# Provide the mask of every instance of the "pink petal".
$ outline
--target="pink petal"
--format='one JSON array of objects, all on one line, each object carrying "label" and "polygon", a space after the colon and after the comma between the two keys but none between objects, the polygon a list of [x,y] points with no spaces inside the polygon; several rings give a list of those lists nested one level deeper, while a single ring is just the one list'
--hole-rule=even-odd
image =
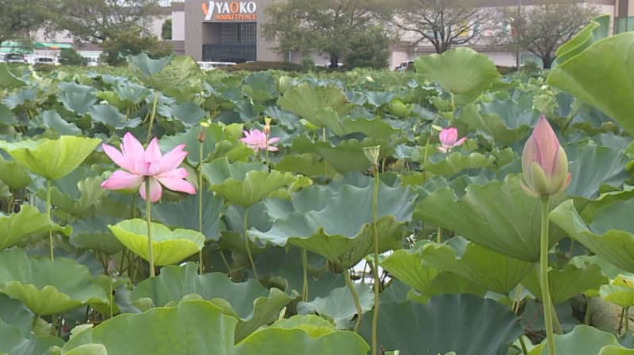
[{"label": "pink petal", "polygon": [[106,180],[101,184],[102,188],[110,190],[119,190],[134,189],[140,186],[143,181],[143,177],[138,175],[132,174],[121,170],[117,170]]},{"label": "pink petal", "polygon": [[162,184],[168,189],[172,191],[181,192],[187,193],[192,195],[196,193],[195,187],[187,181],[179,178],[158,178],[161,184]]},{"label": "pink petal", "polygon": [[159,174],[171,171],[175,169],[182,164],[185,158],[188,154],[187,152],[182,149],[186,146],[182,144],[173,149],[173,150],[164,155],[160,162],[160,167],[157,173]]},{"label": "pink petal", "polygon": [[456,142],[455,142],[453,146],[459,146],[463,144],[466,140],[468,138],[464,137],[462,138]]},{"label": "pink petal", "polygon": [[[161,185],[156,178],[150,178],[150,202],[153,203],[159,201],[162,195],[162,189]],[[139,192],[142,198],[147,201],[146,190],[146,182],[144,181],[139,188]]]},{"label": "pink petal", "polygon": [[278,137],[274,137],[270,139],[269,139],[268,143],[271,144],[272,144],[276,143],[280,141],[280,138]]},{"label": "pink petal", "polygon": [[278,148],[273,146],[269,146],[268,149],[268,151],[276,151],[280,150]]},{"label": "pink petal", "polygon": [[153,138],[145,151],[144,157],[144,161],[149,163],[152,162],[159,162],[162,158],[162,154],[159,147],[157,138]]},{"label": "pink petal", "polygon": [[559,142],[554,131],[543,114],[538,121],[536,126],[530,139],[534,139],[538,152],[538,163],[544,170],[547,176],[552,176],[559,146]]},{"label": "pink petal", "polygon": [[450,128],[444,129],[440,132],[439,137],[441,143],[445,146],[453,146],[455,143],[457,139],[458,133],[456,128],[452,127]]},{"label": "pink petal", "polygon": [[162,173],[156,176],[158,178],[174,178],[183,179],[189,176],[189,174],[185,168],[179,168],[163,173]]},{"label": "pink petal", "polygon": [[445,147],[443,146],[441,146],[437,148],[438,150],[439,151],[445,153],[447,153],[448,149]]},{"label": "pink petal", "polygon": [[121,145],[121,151],[124,157],[132,164],[144,160],[144,150],[142,144],[129,132],[124,135],[123,141]]},{"label": "pink petal", "polygon": [[120,151],[115,148],[111,146],[106,144],[102,144],[102,148],[105,154],[116,164],[122,168],[132,172],[134,171],[134,166]]}]

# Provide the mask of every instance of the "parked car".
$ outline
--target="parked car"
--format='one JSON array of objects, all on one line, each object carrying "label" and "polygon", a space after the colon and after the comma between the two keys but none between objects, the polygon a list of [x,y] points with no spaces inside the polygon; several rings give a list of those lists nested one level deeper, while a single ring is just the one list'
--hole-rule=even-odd
[{"label": "parked car", "polygon": [[5,55],[4,61],[8,63],[15,63],[26,64],[28,63],[26,57],[22,54],[14,53],[9,54]]},{"label": "parked car", "polygon": [[83,61],[86,66],[91,67],[95,67],[100,65],[100,62],[99,57],[83,57]]},{"label": "parked car", "polygon": [[236,65],[236,63],[234,62],[197,62],[198,65],[201,70],[206,71],[214,70],[215,69],[230,66]]},{"label": "parked car", "polygon": [[414,62],[412,61],[402,62],[397,68],[396,66],[395,71],[407,71],[414,70]]},{"label": "parked car", "polygon": [[59,65],[59,61],[58,58],[50,56],[39,56],[35,58],[34,57],[33,64],[35,65],[39,65],[37,64],[44,65]]}]

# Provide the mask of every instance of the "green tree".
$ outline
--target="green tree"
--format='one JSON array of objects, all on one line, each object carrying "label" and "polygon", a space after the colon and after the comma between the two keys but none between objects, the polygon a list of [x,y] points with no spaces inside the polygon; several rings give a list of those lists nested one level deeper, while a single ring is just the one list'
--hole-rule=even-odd
[{"label": "green tree", "polygon": [[57,29],[68,31],[76,40],[98,44],[132,30],[140,30],[140,35],[148,34],[149,22],[158,15],[160,9],[157,0],[58,0],[55,9],[56,16],[55,21]]},{"label": "green tree", "polygon": [[156,37],[149,35],[139,35],[139,29],[133,29],[121,32],[103,42],[101,46],[104,52],[102,55],[107,63],[111,65],[120,65],[126,63],[126,57],[129,55],[136,55],[144,53],[154,59],[165,57],[170,55],[174,52],[170,44],[159,41]]},{"label": "green tree", "polygon": [[83,64],[83,58],[75,49],[71,48],[65,48],[61,50],[60,55],[60,64],[67,65],[75,66],[79,66]]},{"label": "green tree", "polygon": [[165,20],[162,26],[161,38],[164,40],[172,40],[172,19],[170,18],[166,20]]},{"label": "green tree", "polygon": [[386,12],[385,20],[391,23],[396,28],[405,33],[412,38],[412,44],[417,45],[422,42],[431,44],[437,53],[442,53],[456,46],[476,43],[481,40],[483,33],[496,23],[500,14],[497,9],[489,7],[483,7],[480,0],[391,0],[387,6],[393,11]]},{"label": "green tree", "polygon": [[267,7],[267,14],[270,20],[264,26],[264,34],[267,39],[278,41],[279,45],[277,49],[280,53],[286,53],[290,51],[297,51],[304,53],[314,51],[329,54],[332,69],[337,67],[340,60],[351,51],[352,43],[359,43],[359,36],[365,36],[368,29],[378,25],[377,13],[381,8],[378,0],[290,0],[277,2]]},{"label": "green tree", "polygon": [[541,60],[545,69],[550,68],[555,59],[557,50],[561,45],[569,40],[593,18],[599,14],[598,8],[584,4],[579,4],[574,0],[560,0],[556,3],[542,0],[540,5],[520,8],[519,15],[517,9],[509,10],[506,17],[511,19],[511,25],[514,30],[512,36],[505,37],[512,50],[518,47],[524,51],[529,51]]},{"label": "green tree", "polygon": [[350,39],[349,50],[344,57],[344,64],[349,67],[365,67],[377,69],[385,68],[388,64],[390,53],[388,49],[391,40],[384,30],[381,26],[370,26],[367,31]]},{"label": "green tree", "polygon": [[50,0],[31,0],[27,1],[11,0],[0,0],[0,47],[3,42],[12,40],[23,41],[28,41],[32,33],[48,24],[49,15],[48,11],[50,4]]}]

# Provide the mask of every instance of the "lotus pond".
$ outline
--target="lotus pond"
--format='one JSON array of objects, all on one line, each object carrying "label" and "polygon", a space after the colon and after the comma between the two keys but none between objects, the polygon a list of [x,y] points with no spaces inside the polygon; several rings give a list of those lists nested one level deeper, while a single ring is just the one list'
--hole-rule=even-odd
[{"label": "lotus pond", "polygon": [[414,73],[357,71],[337,74],[241,73],[201,73],[190,59],[131,57],[129,68],[84,70],[62,67],[44,75],[23,67],[0,67],[0,353],[13,355],[296,354],[511,355],[611,355],[634,354],[630,307],[634,306],[634,181],[632,177],[634,118],[632,51],[634,32],[608,37],[609,20],[599,17],[559,50],[556,68],[548,73],[500,76],[490,59],[466,48],[417,59]]}]

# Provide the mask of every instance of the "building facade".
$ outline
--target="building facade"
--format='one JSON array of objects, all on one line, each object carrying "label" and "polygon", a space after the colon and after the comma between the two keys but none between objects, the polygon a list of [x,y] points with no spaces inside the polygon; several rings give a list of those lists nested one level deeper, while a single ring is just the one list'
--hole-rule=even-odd
[{"label": "building facade", "polygon": [[[280,61],[302,62],[303,56],[298,53],[279,53],[276,49],[277,43],[267,40],[264,36],[263,25],[268,22],[266,8],[274,2],[283,0],[221,0],[217,1],[199,0],[161,0],[164,12],[151,23],[151,32],[160,37],[162,26],[168,18],[172,20],[172,47],[177,54],[190,56],[196,61],[219,62]],[[581,6],[595,6],[600,12],[611,15],[613,19],[613,32],[618,33],[634,29],[634,0],[578,0]],[[393,68],[405,62],[412,61],[416,56],[434,53],[433,45],[424,42],[414,45],[415,40],[412,34],[402,33],[399,41],[390,47],[391,56],[389,66]],[[60,49],[72,45],[86,56],[98,56],[100,52],[98,47],[90,44],[76,44],[68,35],[63,34],[54,34],[54,38],[39,33],[35,40],[43,45],[37,52],[53,55]],[[483,40],[470,46],[475,49],[488,55],[497,65],[514,66],[517,59],[515,53],[489,45],[485,35]],[[539,0],[479,0],[482,8],[492,8],[529,7],[544,2]],[[328,56],[320,53],[311,53],[311,59],[318,65],[324,65],[330,62]],[[522,59],[532,59],[530,53],[521,53]],[[0,51],[11,51],[12,49],[0,48]]]}]

